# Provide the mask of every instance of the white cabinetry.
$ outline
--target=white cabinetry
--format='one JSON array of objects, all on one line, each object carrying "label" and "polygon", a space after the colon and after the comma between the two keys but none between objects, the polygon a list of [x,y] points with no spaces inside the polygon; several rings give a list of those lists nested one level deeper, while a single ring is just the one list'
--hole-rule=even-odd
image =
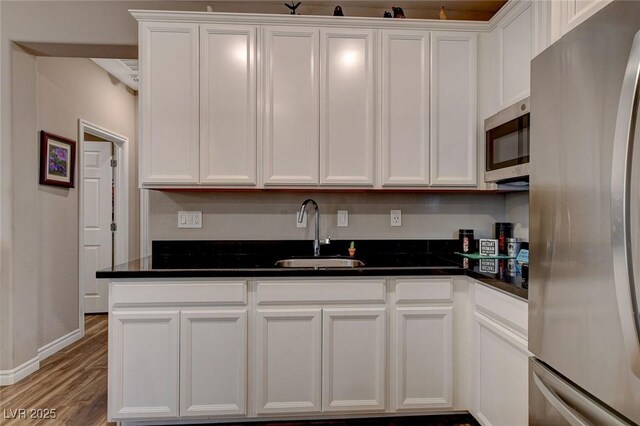
[{"label": "white cabinetry", "polygon": [[160,310],[152,312],[113,312],[110,317],[109,334],[110,345],[118,350],[109,352],[109,410],[111,419],[144,418],[169,418],[178,416],[179,350],[179,312],[175,310]]},{"label": "white cabinetry", "polygon": [[372,186],[374,182],[374,69],[375,65],[374,50],[376,31],[367,29],[348,29],[344,28],[328,29],[322,28],[320,32],[321,71],[320,76],[320,184],[360,185]]},{"label": "white cabinetry", "polygon": [[117,282],[110,284],[109,353],[109,381],[108,400],[110,420],[152,419],[156,418],[165,419],[228,416],[241,417],[247,415],[247,329],[246,284],[244,280],[213,282],[209,281]]},{"label": "white cabinetry", "polygon": [[147,184],[154,185],[197,184],[199,180],[199,127],[198,110],[199,91],[198,66],[199,62],[198,41],[198,25],[189,23],[143,22],[139,26],[140,50],[140,77],[141,81],[140,98],[141,152],[140,173],[140,181],[143,185]]},{"label": "white cabinetry", "polygon": [[386,308],[358,308],[356,309],[323,309],[323,412],[343,411],[376,411],[385,409],[386,363]]},{"label": "white cabinetry", "polygon": [[321,309],[283,309],[281,310],[258,310],[255,317],[256,323],[255,347],[256,405],[258,414],[281,413],[321,413]]},{"label": "white cabinetry", "polygon": [[246,415],[247,312],[245,308],[241,310],[182,310],[180,318],[180,355],[180,417],[227,415]]},{"label": "white cabinetry", "polygon": [[453,314],[452,283],[450,279],[403,278],[395,280],[395,302],[392,334],[393,338],[392,349],[392,369],[393,409],[397,411],[451,408],[453,404]]},{"label": "white cabinetry", "polygon": [[433,32],[431,38],[431,56],[432,60],[431,81],[431,184],[435,186],[477,185],[477,145],[476,141],[477,111],[477,34],[467,32]]},{"label": "white cabinetry", "polygon": [[528,1],[522,1],[499,22],[496,28],[492,33],[493,57],[493,68],[492,75],[496,80],[494,94],[496,101],[494,108],[496,112],[528,96],[530,91],[530,64],[533,54],[533,10],[532,3]]},{"label": "white cabinetry", "polygon": [[256,84],[256,26],[208,24],[200,26],[200,77],[201,81],[200,102],[200,182],[205,184],[238,185],[256,185],[256,156],[257,140],[256,105],[257,101]]},{"label": "white cabinetry", "polygon": [[300,27],[263,27],[264,73],[264,134],[263,138],[264,154],[264,185],[318,185],[319,178],[319,29]]},{"label": "white cabinetry", "polygon": [[473,376],[473,390],[474,400],[471,412],[482,425],[504,426],[515,425],[526,425],[528,421],[528,365],[527,334],[528,308],[527,303],[477,283],[473,287],[473,342],[472,346],[473,360],[472,368]]},{"label": "white cabinetry", "polygon": [[425,186],[429,184],[429,111],[430,55],[429,32],[404,30],[381,30],[382,50],[381,54],[382,72],[380,80],[382,111],[381,121],[381,169],[383,186]]},{"label": "white cabinetry", "polygon": [[385,411],[386,405],[386,356],[387,350],[386,331],[385,280],[377,278],[367,279],[337,279],[260,280],[256,284],[256,305],[254,340],[255,356],[255,410],[258,415],[272,414]]}]

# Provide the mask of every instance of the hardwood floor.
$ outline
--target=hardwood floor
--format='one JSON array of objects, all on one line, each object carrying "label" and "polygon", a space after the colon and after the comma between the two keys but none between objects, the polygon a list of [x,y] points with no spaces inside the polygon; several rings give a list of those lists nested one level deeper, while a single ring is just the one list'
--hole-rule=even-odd
[{"label": "hardwood floor", "polygon": [[[43,361],[39,370],[16,384],[0,388],[0,425],[56,425],[60,424],[77,425],[116,425],[107,421],[107,329],[108,319],[107,315],[86,315],[85,320],[85,334],[84,338]],[[32,409],[55,410],[56,419],[29,419]],[[20,409],[26,410],[26,419],[14,418]],[[32,414],[43,414],[36,412]]]},{"label": "hardwood floor", "polygon": [[[115,425],[107,422],[107,365],[108,315],[86,315],[85,320],[85,337],[79,341],[45,360],[39,370],[16,384],[0,388],[0,425],[76,425],[80,426]],[[229,425],[238,426],[248,425],[255,426],[383,426],[470,426],[479,424],[469,414],[447,416],[396,417],[372,419],[335,420],[320,420],[304,422],[291,421],[277,422],[230,423]],[[55,419],[29,419],[33,409],[55,410]],[[26,409],[26,418],[16,418],[19,409]]]}]

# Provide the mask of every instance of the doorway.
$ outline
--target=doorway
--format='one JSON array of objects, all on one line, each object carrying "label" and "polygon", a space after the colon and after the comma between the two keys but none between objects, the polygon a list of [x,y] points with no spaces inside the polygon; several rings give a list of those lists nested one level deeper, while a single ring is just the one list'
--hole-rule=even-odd
[{"label": "doorway", "polygon": [[128,260],[128,174],[127,137],[122,136],[81,119],[79,125],[79,217],[79,306],[80,324],[84,325],[84,315],[90,313],[102,313],[108,311],[108,289],[105,280],[95,279],[95,271],[102,269],[109,268]]}]

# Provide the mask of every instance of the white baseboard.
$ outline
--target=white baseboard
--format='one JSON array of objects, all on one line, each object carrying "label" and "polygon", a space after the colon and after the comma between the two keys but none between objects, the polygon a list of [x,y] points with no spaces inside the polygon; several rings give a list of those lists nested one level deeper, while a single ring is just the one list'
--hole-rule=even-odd
[{"label": "white baseboard", "polygon": [[37,356],[27,361],[21,365],[11,370],[4,370],[0,371],[0,386],[12,385],[22,379],[31,374],[39,369],[40,360],[38,356]]},{"label": "white baseboard", "polygon": [[38,349],[38,357],[40,361],[42,361],[52,355],[69,345],[79,340],[82,336],[80,329],[78,329],[71,332],[66,335],[61,337]]},{"label": "white baseboard", "polygon": [[39,369],[40,362],[64,348],[79,340],[82,336],[80,329],[71,332],[38,349],[38,355],[32,359],[11,370],[0,370],[0,386],[12,385]]}]

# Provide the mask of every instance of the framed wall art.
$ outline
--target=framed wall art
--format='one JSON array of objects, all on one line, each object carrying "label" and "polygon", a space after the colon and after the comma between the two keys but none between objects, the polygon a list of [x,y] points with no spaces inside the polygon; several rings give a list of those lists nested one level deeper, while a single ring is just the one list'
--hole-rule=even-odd
[{"label": "framed wall art", "polygon": [[74,188],[76,146],[76,142],[67,138],[43,131],[40,131],[40,184],[70,188]]}]

